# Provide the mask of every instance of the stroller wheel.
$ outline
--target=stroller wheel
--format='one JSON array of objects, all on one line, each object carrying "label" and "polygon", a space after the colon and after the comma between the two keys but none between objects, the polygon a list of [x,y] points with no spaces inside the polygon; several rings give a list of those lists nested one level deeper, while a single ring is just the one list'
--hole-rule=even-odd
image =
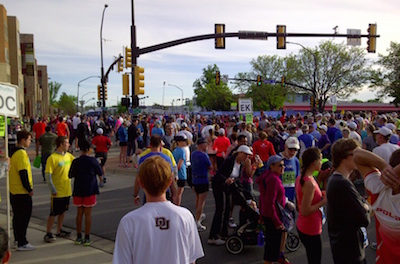
[{"label": "stroller wheel", "polygon": [[234,235],[232,236],[230,236],[226,241],[225,245],[227,250],[232,254],[238,254],[242,251],[244,247],[243,242],[238,236]]},{"label": "stroller wheel", "polygon": [[287,240],[285,245],[286,249],[292,252],[296,251],[300,246],[300,240],[298,235],[294,233],[290,232],[288,232]]}]

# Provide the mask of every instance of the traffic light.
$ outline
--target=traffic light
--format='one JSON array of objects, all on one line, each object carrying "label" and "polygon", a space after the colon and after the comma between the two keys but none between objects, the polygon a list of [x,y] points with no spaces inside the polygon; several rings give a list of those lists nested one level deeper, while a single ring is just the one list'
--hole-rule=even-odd
[{"label": "traffic light", "polygon": [[144,88],[145,85],[143,81],[144,81],[144,68],[142,68],[138,66],[134,66],[134,95],[142,95],[145,93]]},{"label": "traffic light", "polygon": [[124,59],[122,56],[118,62],[118,67],[117,72],[122,72],[124,67],[123,68],[124,64]]},{"label": "traffic light", "polygon": [[314,103],[315,101],[315,105],[318,109],[319,105],[319,99],[317,98],[315,98]]},{"label": "traffic light", "polygon": [[220,72],[218,71],[216,71],[216,76],[215,81],[216,85],[220,85]]},{"label": "traffic light", "polygon": [[132,53],[131,48],[125,47],[125,68],[131,68],[132,66]]},{"label": "traffic light", "polygon": [[[277,49],[286,49],[286,26],[284,25],[277,25]],[[283,36],[279,36],[278,34],[284,34]]]},{"label": "traffic light", "polygon": [[283,88],[286,84],[285,76],[282,76],[281,79],[281,86],[283,86]]},{"label": "traffic light", "polygon": [[376,51],[376,43],[377,25],[375,24],[369,24],[368,32],[368,36],[367,45],[368,45],[367,49],[369,53],[375,53]]},{"label": "traffic light", "polygon": [[129,107],[130,105],[130,98],[128,97],[125,97],[121,98],[121,105],[124,106]]},{"label": "traffic light", "polygon": [[104,83],[104,100],[108,100],[107,84],[108,83]]},{"label": "traffic light", "polygon": [[262,84],[262,78],[259,74],[257,77],[257,86],[261,86]]},{"label": "traffic light", "polygon": [[122,82],[123,86],[122,93],[124,95],[129,95],[129,74],[123,74],[122,77]]},{"label": "traffic light", "polygon": [[310,106],[313,110],[314,106],[314,96],[310,96]]},{"label": "traffic light", "polygon": [[102,90],[101,85],[98,85],[97,87],[98,97],[98,101],[101,101],[103,99],[102,94]]},{"label": "traffic light", "polygon": [[[225,49],[225,37],[215,37],[215,49]],[[225,34],[225,24],[215,24],[215,34]]]}]

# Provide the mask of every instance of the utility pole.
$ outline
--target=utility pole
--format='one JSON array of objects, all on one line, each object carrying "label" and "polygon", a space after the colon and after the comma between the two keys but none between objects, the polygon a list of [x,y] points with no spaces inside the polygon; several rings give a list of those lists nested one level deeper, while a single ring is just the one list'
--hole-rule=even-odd
[{"label": "utility pole", "polygon": [[132,107],[137,107],[139,104],[139,100],[137,95],[135,95],[135,78],[134,69],[137,64],[137,59],[138,51],[136,43],[136,31],[134,15],[134,0],[131,0],[131,14],[132,18],[131,33],[131,59],[132,63],[131,68],[131,77],[132,101]]}]

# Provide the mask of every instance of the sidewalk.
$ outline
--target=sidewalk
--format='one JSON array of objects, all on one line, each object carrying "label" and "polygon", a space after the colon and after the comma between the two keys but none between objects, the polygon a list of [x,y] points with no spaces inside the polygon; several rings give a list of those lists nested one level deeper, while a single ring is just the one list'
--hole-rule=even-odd
[{"label": "sidewalk", "polygon": [[[75,235],[73,230],[65,228],[73,233],[69,238],[58,238],[54,243],[47,243],[43,241],[46,231],[46,221],[35,218],[31,218],[27,233],[27,237],[30,243],[38,248],[33,251],[18,251],[11,246],[11,256],[10,263],[50,263],[54,262],[58,264],[93,263],[112,263],[112,255],[114,247],[114,241],[95,236],[96,235],[90,234],[94,244],[88,247],[74,244]],[[133,168],[133,164],[131,162],[131,168],[123,168],[119,167],[119,154],[120,148],[114,146],[109,150],[108,159],[106,165],[106,174],[113,178],[113,182],[112,186],[106,184],[106,190],[124,188],[134,184],[134,177],[138,169]],[[7,213],[5,209],[6,200],[3,194],[2,205],[0,209],[0,226],[7,230]],[[35,159],[35,145],[33,142],[27,151],[31,161]],[[34,183],[38,194],[39,189],[47,187],[36,184],[37,180]],[[39,176],[39,169],[32,167],[33,173]],[[73,152],[75,157],[79,156],[81,152]],[[13,235],[10,233],[11,245],[13,242]]]}]

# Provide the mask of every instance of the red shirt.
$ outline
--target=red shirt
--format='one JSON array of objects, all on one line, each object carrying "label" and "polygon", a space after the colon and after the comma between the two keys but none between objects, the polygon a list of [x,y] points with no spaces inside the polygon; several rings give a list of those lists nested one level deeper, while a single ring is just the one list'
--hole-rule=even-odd
[{"label": "red shirt", "polygon": [[213,146],[213,150],[217,150],[216,156],[219,157],[223,157],[225,156],[221,153],[223,152],[226,154],[228,148],[231,144],[229,139],[225,136],[218,136],[215,140]]},{"label": "red shirt", "polygon": [[38,122],[34,124],[32,128],[32,131],[35,132],[35,138],[37,139],[42,135],[45,133],[46,124],[43,122]]},{"label": "red shirt", "polygon": [[94,137],[92,141],[92,144],[96,146],[96,153],[103,152],[103,153],[107,153],[109,148],[110,145],[111,147],[111,140],[107,137],[102,135],[98,135]]},{"label": "red shirt", "polygon": [[62,123],[57,124],[56,129],[58,137],[59,136],[68,136],[68,127],[66,123],[64,122],[60,122]]},{"label": "red shirt", "polygon": [[270,156],[275,155],[276,153],[273,145],[270,141],[266,140],[260,141],[262,140],[258,140],[253,143],[253,151],[254,155],[257,155],[258,154],[263,162],[266,162]]}]

